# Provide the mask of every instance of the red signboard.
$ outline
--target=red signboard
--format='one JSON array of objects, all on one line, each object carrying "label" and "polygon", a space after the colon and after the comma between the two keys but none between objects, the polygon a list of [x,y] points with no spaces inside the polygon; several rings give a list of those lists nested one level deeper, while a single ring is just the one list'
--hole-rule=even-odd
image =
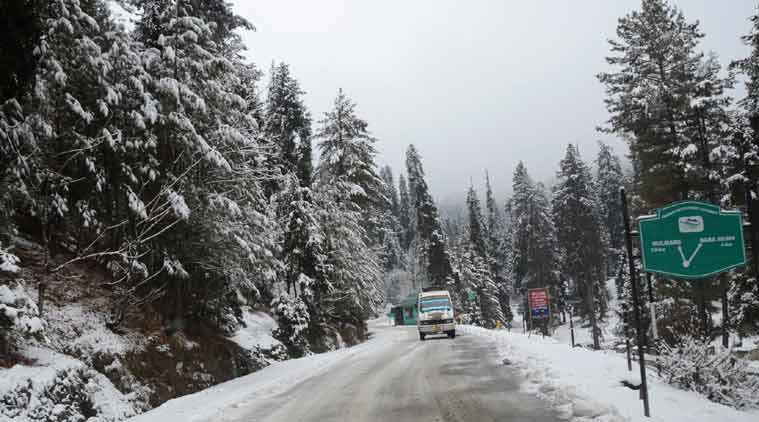
[{"label": "red signboard", "polygon": [[530,309],[530,314],[531,318],[548,318],[550,314],[550,301],[547,289],[544,288],[528,289],[528,301]]}]

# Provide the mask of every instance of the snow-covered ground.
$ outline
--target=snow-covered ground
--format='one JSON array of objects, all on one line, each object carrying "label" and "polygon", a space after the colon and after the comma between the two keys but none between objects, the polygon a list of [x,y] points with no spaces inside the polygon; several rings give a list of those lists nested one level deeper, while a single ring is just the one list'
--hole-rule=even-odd
[{"label": "snow-covered ground", "polygon": [[0,370],[0,422],[50,421],[79,420],[82,414],[87,412],[82,409],[83,403],[91,407],[91,412],[99,416],[91,421],[101,422],[120,421],[136,414],[138,411],[128,397],[117,390],[107,377],[90,368],[81,361],[45,348],[33,347],[23,351],[24,356],[34,361],[33,365],[16,365],[8,369]]},{"label": "snow-covered ground", "polygon": [[253,350],[257,348],[269,349],[282,344],[272,336],[273,331],[278,328],[276,321],[266,313],[244,309],[243,312],[243,324],[231,339],[242,347],[249,350]]},{"label": "snow-covered ground", "polygon": [[[386,330],[379,336],[353,347],[273,364],[257,372],[210,388],[200,392],[168,401],[158,408],[131,419],[130,422],[189,422],[231,420],[240,412],[244,413],[245,409],[267,400],[308,379],[328,371],[348,359],[360,357],[372,353],[377,353],[378,349],[391,348],[399,339],[407,337],[407,333],[403,331]],[[372,323],[387,325],[385,318]]]},{"label": "snow-covered ground", "polygon": [[593,351],[582,348],[573,349],[553,338],[503,331],[495,331],[466,326],[459,329],[465,332],[490,339],[496,344],[502,357],[521,369],[527,381],[524,388],[547,399],[568,416],[584,413],[589,417],[598,417],[604,420],[710,422],[718,421],[745,422],[759,420],[759,412],[744,412],[711,402],[697,393],[675,389],[659,380],[653,371],[648,373],[652,419],[645,418],[639,393],[621,385],[623,380],[639,384],[638,367],[634,363],[633,372],[628,372],[624,355],[610,351]]}]

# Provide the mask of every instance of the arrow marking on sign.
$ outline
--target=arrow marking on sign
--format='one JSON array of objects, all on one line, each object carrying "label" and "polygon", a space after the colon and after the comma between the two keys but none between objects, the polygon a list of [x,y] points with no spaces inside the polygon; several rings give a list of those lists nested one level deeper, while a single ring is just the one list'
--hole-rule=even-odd
[{"label": "arrow marking on sign", "polygon": [[703,243],[699,243],[697,247],[688,259],[685,258],[683,251],[681,246],[678,246],[677,248],[679,252],[682,259],[682,266],[685,268],[689,268],[690,265],[692,261],[701,248]]}]

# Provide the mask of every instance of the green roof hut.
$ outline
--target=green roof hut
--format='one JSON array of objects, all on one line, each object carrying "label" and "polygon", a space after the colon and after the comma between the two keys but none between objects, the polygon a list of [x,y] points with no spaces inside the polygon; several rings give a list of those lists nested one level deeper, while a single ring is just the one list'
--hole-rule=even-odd
[{"label": "green roof hut", "polygon": [[390,310],[394,320],[395,325],[417,325],[418,303],[418,293],[415,292],[410,294],[397,305]]}]

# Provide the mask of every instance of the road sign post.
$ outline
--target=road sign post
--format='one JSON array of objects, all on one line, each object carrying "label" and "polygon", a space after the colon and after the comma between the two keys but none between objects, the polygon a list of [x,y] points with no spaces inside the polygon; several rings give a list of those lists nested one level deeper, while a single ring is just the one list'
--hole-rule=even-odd
[{"label": "road sign post", "polygon": [[643,331],[640,314],[639,296],[639,288],[637,274],[637,270],[635,266],[632,247],[632,236],[630,228],[630,220],[625,189],[623,187],[620,192],[627,251],[633,301],[633,311],[636,327],[638,343],[637,345],[641,382],[640,394],[644,405],[644,416],[650,417],[649,397],[647,385],[645,362],[645,355],[643,349]]}]

